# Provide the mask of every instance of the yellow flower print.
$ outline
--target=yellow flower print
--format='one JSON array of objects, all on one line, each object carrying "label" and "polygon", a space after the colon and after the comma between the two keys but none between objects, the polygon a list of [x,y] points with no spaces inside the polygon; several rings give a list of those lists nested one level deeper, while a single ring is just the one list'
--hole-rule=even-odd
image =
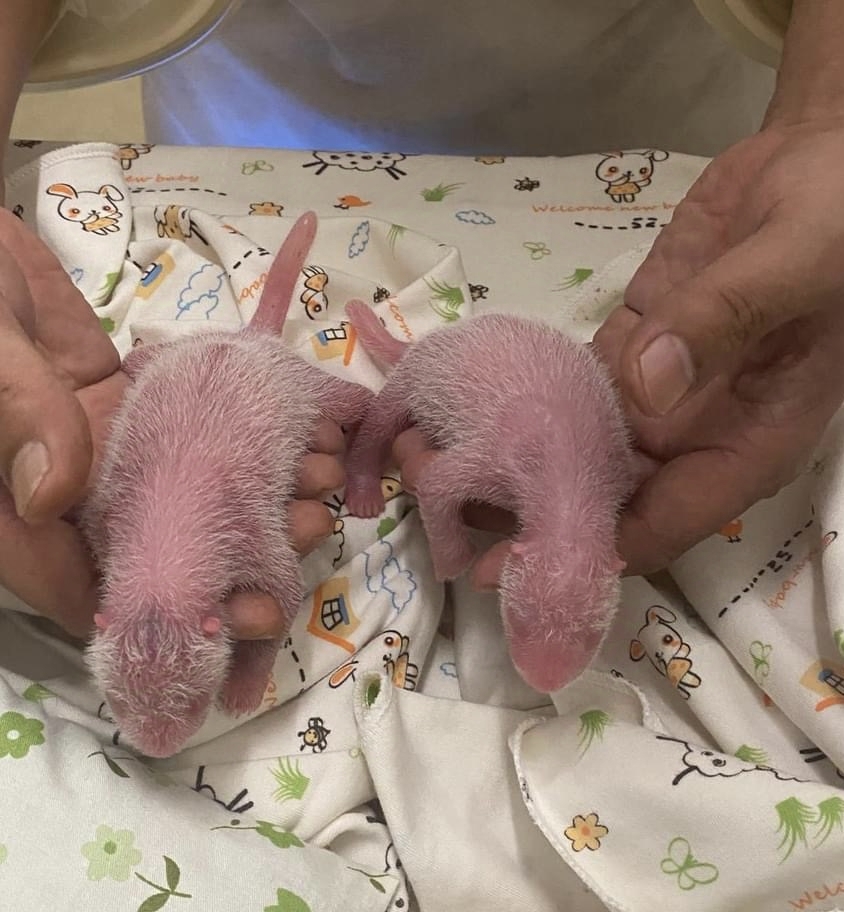
[{"label": "yellow flower print", "polygon": [[249,207],[250,210],[249,215],[281,216],[284,206],[278,203],[270,201],[262,201],[264,202],[251,203]]},{"label": "yellow flower print", "polygon": [[600,848],[602,838],[608,834],[608,828],[599,823],[599,819],[597,813],[590,813],[586,816],[578,815],[573,818],[572,825],[564,831],[566,838],[570,841],[575,852],[581,851],[585,848],[594,851]]}]

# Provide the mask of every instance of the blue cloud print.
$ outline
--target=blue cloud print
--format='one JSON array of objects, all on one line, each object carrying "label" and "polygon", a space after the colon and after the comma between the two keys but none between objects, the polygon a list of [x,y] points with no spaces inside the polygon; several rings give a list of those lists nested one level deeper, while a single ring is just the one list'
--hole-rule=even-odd
[{"label": "blue cloud print", "polygon": [[495,219],[489,215],[479,210],[471,209],[473,210],[463,210],[455,212],[455,217],[462,222],[479,225],[491,225],[496,223]]},{"label": "blue cloud print", "polygon": [[382,590],[389,592],[393,607],[398,614],[409,604],[418,586],[411,571],[403,568],[394,554],[392,546],[389,542],[381,539],[366,553],[364,568],[367,588],[370,593],[375,594]]},{"label": "blue cloud print", "polygon": [[[210,319],[210,314],[216,309],[220,302],[219,293],[222,287],[225,273],[220,271],[218,266],[207,262],[189,277],[187,286],[183,288],[177,303],[177,320],[197,306],[203,311],[206,319]],[[216,271],[216,275],[207,275],[208,271]]]},{"label": "blue cloud print", "polygon": [[348,257],[353,258],[359,256],[365,251],[370,239],[370,225],[369,221],[363,221],[357,227],[351,239],[348,249]]}]

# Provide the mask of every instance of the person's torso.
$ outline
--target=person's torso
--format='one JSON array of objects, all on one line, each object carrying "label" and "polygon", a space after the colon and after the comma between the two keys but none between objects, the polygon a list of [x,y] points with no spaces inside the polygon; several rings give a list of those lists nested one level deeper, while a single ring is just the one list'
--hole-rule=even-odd
[{"label": "person's torso", "polygon": [[208,42],[146,77],[145,97],[151,139],[157,141],[313,148],[391,148],[399,151],[520,154],[566,154],[620,147],[663,147],[710,155],[757,127],[773,84],[773,72],[742,57],[703,21],[690,0],[538,0],[521,6],[509,0],[453,0],[440,8],[426,0],[374,0],[352,4],[336,0],[246,0]]}]

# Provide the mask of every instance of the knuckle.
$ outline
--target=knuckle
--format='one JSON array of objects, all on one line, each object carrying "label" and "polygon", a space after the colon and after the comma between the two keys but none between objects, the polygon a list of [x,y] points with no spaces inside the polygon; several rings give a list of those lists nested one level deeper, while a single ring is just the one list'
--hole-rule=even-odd
[{"label": "knuckle", "polygon": [[769,316],[763,304],[754,296],[738,285],[722,285],[717,291],[727,318],[723,327],[720,331],[731,348],[742,348],[765,333],[769,323]]},{"label": "knuckle", "polygon": [[20,401],[20,389],[7,380],[0,378],[0,410],[5,404],[10,402],[17,403]]}]

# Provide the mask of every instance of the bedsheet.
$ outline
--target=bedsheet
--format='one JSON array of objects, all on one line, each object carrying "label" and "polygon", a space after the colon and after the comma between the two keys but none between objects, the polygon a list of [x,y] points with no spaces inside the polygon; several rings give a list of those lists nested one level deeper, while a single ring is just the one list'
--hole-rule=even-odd
[{"label": "bedsheet", "polygon": [[[394,470],[383,476],[387,510],[374,521],[348,517],[340,490],[327,501],[336,517],[332,538],[304,562],[308,594],[280,654],[261,709],[239,721],[214,713],[178,756],[157,762],[139,756],[119,733],[86,673],[81,653],[7,594],[0,620],[0,879],[8,909],[223,910],[556,910],[835,910],[844,895],[844,738],[844,629],[838,535],[844,425],[836,419],[816,456],[788,489],[740,517],[674,565],[670,578],[625,580],[618,619],[592,670],[551,698],[526,688],[509,664],[494,596],[435,583],[416,509]],[[620,295],[655,235],[706,162],[660,150],[626,150],[566,159],[506,159],[89,144],[62,149],[24,142],[12,148],[6,202],[52,246],[120,350],[210,328],[237,328],[252,315],[271,259],[295,217],[312,207],[321,218],[317,239],[296,290],[283,339],[322,369],[378,387],[383,380],[343,319],[342,304],[353,295],[372,302],[391,333],[409,340],[478,311],[516,311],[550,321],[586,341]]]}]

